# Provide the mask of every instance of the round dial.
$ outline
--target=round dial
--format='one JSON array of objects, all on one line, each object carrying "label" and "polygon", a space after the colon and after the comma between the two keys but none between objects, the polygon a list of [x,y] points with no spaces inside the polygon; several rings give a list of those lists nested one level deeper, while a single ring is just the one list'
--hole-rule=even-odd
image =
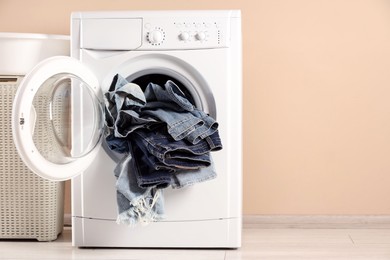
[{"label": "round dial", "polygon": [[201,31],[199,32],[195,35],[195,37],[196,39],[200,41],[201,41],[205,40],[207,36],[205,32]]},{"label": "round dial", "polygon": [[147,41],[153,45],[159,45],[164,41],[165,37],[165,32],[160,28],[155,28],[155,29],[149,32],[147,36]]},{"label": "round dial", "polygon": [[185,41],[189,40],[190,36],[191,35],[187,32],[183,32],[179,34],[179,39],[183,41]]}]

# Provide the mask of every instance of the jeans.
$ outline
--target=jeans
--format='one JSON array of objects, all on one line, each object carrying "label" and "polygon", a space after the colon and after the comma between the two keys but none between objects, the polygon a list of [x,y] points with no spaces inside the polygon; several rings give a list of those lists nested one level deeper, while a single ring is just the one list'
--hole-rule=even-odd
[{"label": "jeans", "polygon": [[117,222],[132,226],[138,223],[147,223],[161,219],[164,213],[164,204],[162,189],[169,187],[176,188],[181,188],[215,178],[216,174],[209,152],[222,149],[222,144],[217,130],[218,126],[217,122],[205,113],[195,108],[186,98],[182,91],[171,81],[167,81],[164,88],[150,82],[143,93],[139,86],[128,82],[123,77],[116,75],[110,87],[109,92],[105,94],[106,102],[106,123],[107,127],[106,140],[110,149],[125,155],[114,170],[117,180],[116,185],[117,191],[118,217]]},{"label": "jeans", "polygon": [[136,159],[133,171],[134,175],[135,174],[138,186],[142,188],[153,187],[160,188],[164,188],[168,187],[171,183],[171,174],[174,170],[157,161],[154,157],[150,155],[143,143],[136,135],[133,135],[132,141],[131,141],[133,149],[133,154]]},{"label": "jeans", "polygon": [[142,108],[142,115],[149,116],[155,118],[167,124],[168,132],[176,142],[177,140],[185,139],[193,144],[197,143],[203,139],[217,131],[218,123],[204,112],[197,109],[186,99],[176,84],[171,81],[167,81],[165,85],[165,91],[161,86],[151,83],[147,87],[145,91],[145,96],[148,104]]},{"label": "jeans", "polygon": [[153,83],[149,83],[144,92],[147,103],[146,108],[153,108],[164,107],[168,106],[172,109],[178,111],[191,111],[195,109],[195,107],[188,100],[183,93],[174,82],[168,80],[165,85],[165,89],[158,85]]},{"label": "jeans", "polygon": [[172,188],[177,189],[182,188],[213,179],[217,177],[217,174],[215,170],[214,165],[210,155],[211,162],[210,166],[193,170],[179,170],[172,174],[171,185]]},{"label": "jeans", "polygon": [[[119,75],[116,75],[113,80],[108,92],[105,94],[106,106],[105,110],[106,118],[106,125],[110,133],[113,133],[116,138],[125,138],[135,129],[143,127],[148,124],[156,123],[156,120],[147,116],[141,117],[140,110],[146,103],[146,99],[142,90],[137,84],[129,83],[124,78]],[[110,140],[114,139],[112,136]]]},{"label": "jeans", "polygon": [[136,149],[130,148],[130,153],[122,158],[116,167],[114,173],[117,179],[116,183],[117,195],[118,216],[117,221],[118,224],[125,224],[129,226],[134,226],[138,223],[145,224],[163,219],[164,215],[164,201],[162,193],[162,189],[170,185],[175,189],[182,188],[213,179],[217,176],[214,167],[212,163],[207,167],[197,169],[183,170],[170,170],[166,168],[162,171],[154,172],[150,170],[150,164],[143,161],[145,158],[140,161],[133,159],[139,156]]},{"label": "jeans", "polygon": [[206,138],[194,145],[190,145],[184,140],[174,141],[169,135],[164,133],[164,131],[148,131],[141,129],[134,131],[134,140],[138,141],[139,144],[144,145],[150,154],[150,156],[155,158],[166,166],[168,166],[179,169],[195,169],[209,166],[211,163],[209,153],[211,151],[216,151],[222,149],[222,145],[219,137],[216,133]]},{"label": "jeans", "polygon": [[164,202],[162,194],[162,190],[154,187],[142,188],[138,186],[135,173],[134,172],[136,168],[135,165],[135,161],[131,153],[126,156],[124,156],[115,169],[114,173],[117,179],[116,183],[117,195],[118,215],[117,222],[132,226],[136,225],[138,223],[146,224],[150,222],[162,219],[164,212]]}]

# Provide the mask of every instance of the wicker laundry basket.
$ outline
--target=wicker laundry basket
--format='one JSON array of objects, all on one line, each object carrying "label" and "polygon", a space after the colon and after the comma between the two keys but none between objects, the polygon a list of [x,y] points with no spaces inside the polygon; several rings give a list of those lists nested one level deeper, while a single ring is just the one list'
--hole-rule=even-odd
[{"label": "wicker laundry basket", "polygon": [[[39,177],[28,169],[19,157],[13,142],[11,125],[12,103],[19,84],[25,74],[38,62],[48,57],[56,55],[69,55],[69,37],[29,34],[0,33],[0,152],[0,239],[36,239],[40,241],[48,241],[55,240],[63,228],[63,215],[64,183],[45,180]],[[39,125],[35,130],[44,133],[45,125]],[[46,142],[51,142],[49,136]],[[44,143],[39,145],[45,147]]]}]

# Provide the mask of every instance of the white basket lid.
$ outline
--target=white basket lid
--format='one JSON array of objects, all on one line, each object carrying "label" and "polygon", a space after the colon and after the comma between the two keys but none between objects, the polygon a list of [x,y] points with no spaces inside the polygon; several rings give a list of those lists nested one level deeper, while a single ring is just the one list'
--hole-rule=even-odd
[{"label": "white basket lid", "polygon": [[52,56],[69,56],[70,52],[70,37],[65,35],[34,34],[30,33],[12,33],[0,32],[0,75],[26,75],[36,64],[45,59]]}]

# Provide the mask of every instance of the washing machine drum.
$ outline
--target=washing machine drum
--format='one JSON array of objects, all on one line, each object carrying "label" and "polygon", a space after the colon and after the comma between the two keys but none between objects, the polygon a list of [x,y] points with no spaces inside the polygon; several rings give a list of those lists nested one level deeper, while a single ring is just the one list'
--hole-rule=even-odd
[{"label": "washing machine drum", "polygon": [[189,80],[188,78],[176,72],[169,69],[160,69],[148,69],[136,72],[126,77],[127,81],[134,83],[140,86],[142,90],[146,90],[145,89],[149,83],[153,83],[162,86],[164,86],[167,81],[170,80],[174,82],[184,94],[189,101],[198,109],[206,112],[212,117],[216,119],[216,110],[215,101],[212,93],[210,89],[204,81],[204,83],[200,83]]},{"label": "washing machine drum", "polygon": [[[216,103],[214,99],[214,96],[208,81],[203,77],[201,71],[199,71],[191,64],[187,60],[167,54],[147,53],[149,54],[140,54],[140,55],[127,60],[115,67],[106,75],[102,81],[102,86],[103,92],[107,91],[115,75],[118,74],[125,78],[130,82],[133,82],[139,85],[144,89],[148,83],[152,82],[161,86],[164,86],[167,80],[171,80],[178,85],[181,90],[194,105],[199,109],[207,113],[213,118],[218,119],[217,116]],[[212,89],[216,89],[214,85]]]},{"label": "washing machine drum", "polygon": [[133,76],[127,78],[128,81],[136,84],[140,86],[143,91],[145,90],[149,83],[153,83],[162,86],[164,86],[167,81],[170,80],[174,82],[184,94],[189,101],[196,107],[199,109],[202,109],[201,104],[198,99],[200,98],[198,97],[195,92],[195,99],[193,91],[189,91],[194,88],[187,82],[185,80],[186,84],[182,83],[183,80],[180,80],[164,74],[154,73],[156,74],[146,74],[138,77],[138,76],[131,75]]}]

